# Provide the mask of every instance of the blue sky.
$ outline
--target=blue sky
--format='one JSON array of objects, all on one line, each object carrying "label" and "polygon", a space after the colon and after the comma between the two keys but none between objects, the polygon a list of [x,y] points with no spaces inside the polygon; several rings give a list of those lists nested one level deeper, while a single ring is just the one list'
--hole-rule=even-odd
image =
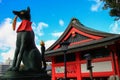
[{"label": "blue sky", "polygon": [[[40,40],[44,40],[47,48],[56,41],[59,37],[64,31],[67,27],[70,21],[73,17],[77,18],[83,24],[88,27],[99,30],[107,32],[116,33],[120,33],[120,29],[119,27],[120,21],[114,21],[114,18],[109,16],[109,10],[102,10],[103,3],[98,0],[0,0],[0,62],[2,62],[6,60],[8,58],[13,58],[13,53],[14,55],[16,36],[16,32],[12,30],[12,20],[14,17],[13,13],[11,12],[14,10],[18,10],[25,9],[29,6],[31,9],[31,14],[32,20],[31,20],[33,24],[32,26],[36,36],[35,41],[38,48],[40,47],[39,44]],[[20,19],[18,19],[17,22],[17,26],[21,23]]]}]

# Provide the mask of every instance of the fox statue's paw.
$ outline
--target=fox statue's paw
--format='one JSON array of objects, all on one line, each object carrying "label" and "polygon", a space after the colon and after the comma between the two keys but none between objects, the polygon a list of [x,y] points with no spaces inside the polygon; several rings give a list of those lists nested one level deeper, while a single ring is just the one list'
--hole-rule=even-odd
[{"label": "fox statue's paw", "polygon": [[7,70],[10,71],[19,71],[19,68],[15,67],[11,67]]},{"label": "fox statue's paw", "polygon": [[14,67],[11,67],[6,70],[8,71],[12,71],[12,68]]},{"label": "fox statue's paw", "polygon": [[19,68],[18,67],[14,67],[13,66],[12,71],[19,71]]}]

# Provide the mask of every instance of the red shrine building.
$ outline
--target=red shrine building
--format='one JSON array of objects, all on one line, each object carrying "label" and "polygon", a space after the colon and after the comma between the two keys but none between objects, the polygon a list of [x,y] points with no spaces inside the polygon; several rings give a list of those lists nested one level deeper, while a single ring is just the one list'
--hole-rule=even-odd
[{"label": "red shrine building", "polygon": [[90,80],[90,73],[88,69],[87,68],[87,61],[85,57],[86,54],[90,54],[91,55],[92,75],[94,80],[109,80],[113,80],[109,78],[116,77],[116,80],[120,80],[117,78],[120,77],[120,35],[118,34],[107,33],[89,28],[80,23],[78,19],[73,18],[68,26],[64,32],[56,42],[46,50],[45,55],[46,59],[52,62],[52,80],[62,80],[59,78],[64,78],[65,74],[64,57],[64,53],[61,47],[60,43],[66,41],[70,42],[70,45],[69,43],[66,53],[65,51],[66,57],[66,74],[67,80]]}]

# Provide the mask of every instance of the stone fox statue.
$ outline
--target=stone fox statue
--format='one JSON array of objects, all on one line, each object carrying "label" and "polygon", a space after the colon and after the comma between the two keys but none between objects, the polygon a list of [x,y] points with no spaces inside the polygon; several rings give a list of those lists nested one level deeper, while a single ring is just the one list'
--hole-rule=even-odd
[{"label": "stone fox statue", "polygon": [[[15,50],[13,63],[9,70],[18,71],[19,71],[20,67],[21,60],[23,62],[24,66],[24,70],[28,71],[29,70],[36,71],[40,71],[42,68],[42,56],[37,48],[35,44],[34,37],[34,33],[31,26],[32,22],[29,20],[31,20],[30,9],[28,6],[27,10],[15,11],[12,12],[16,15],[13,21],[13,30],[15,30],[16,26],[15,27],[16,23],[16,19],[19,17],[22,21],[18,28],[16,32],[17,32],[16,48]],[[45,65],[44,64],[44,69],[46,68],[46,64],[47,63],[43,62]],[[44,47],[44,45],[41,45],[41,47]],[[44,49],[46,48],[42,48],[40,49]],[[46,50],[41,50],[44,51]],[[43,51],[42,53],[44,53]]]}]

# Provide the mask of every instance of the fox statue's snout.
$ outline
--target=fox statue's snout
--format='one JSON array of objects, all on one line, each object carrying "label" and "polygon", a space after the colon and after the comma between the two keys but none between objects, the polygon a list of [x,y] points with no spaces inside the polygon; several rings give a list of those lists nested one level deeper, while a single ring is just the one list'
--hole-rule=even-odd
[{"label": "fox statue's snout", "polygon": [[22,20],[29,20],[29,22],[31,17],[30,14],[30,8],[28,6],[26,10],[17,11],[13,11],[13,15],[14,14],[20,18]]}]

